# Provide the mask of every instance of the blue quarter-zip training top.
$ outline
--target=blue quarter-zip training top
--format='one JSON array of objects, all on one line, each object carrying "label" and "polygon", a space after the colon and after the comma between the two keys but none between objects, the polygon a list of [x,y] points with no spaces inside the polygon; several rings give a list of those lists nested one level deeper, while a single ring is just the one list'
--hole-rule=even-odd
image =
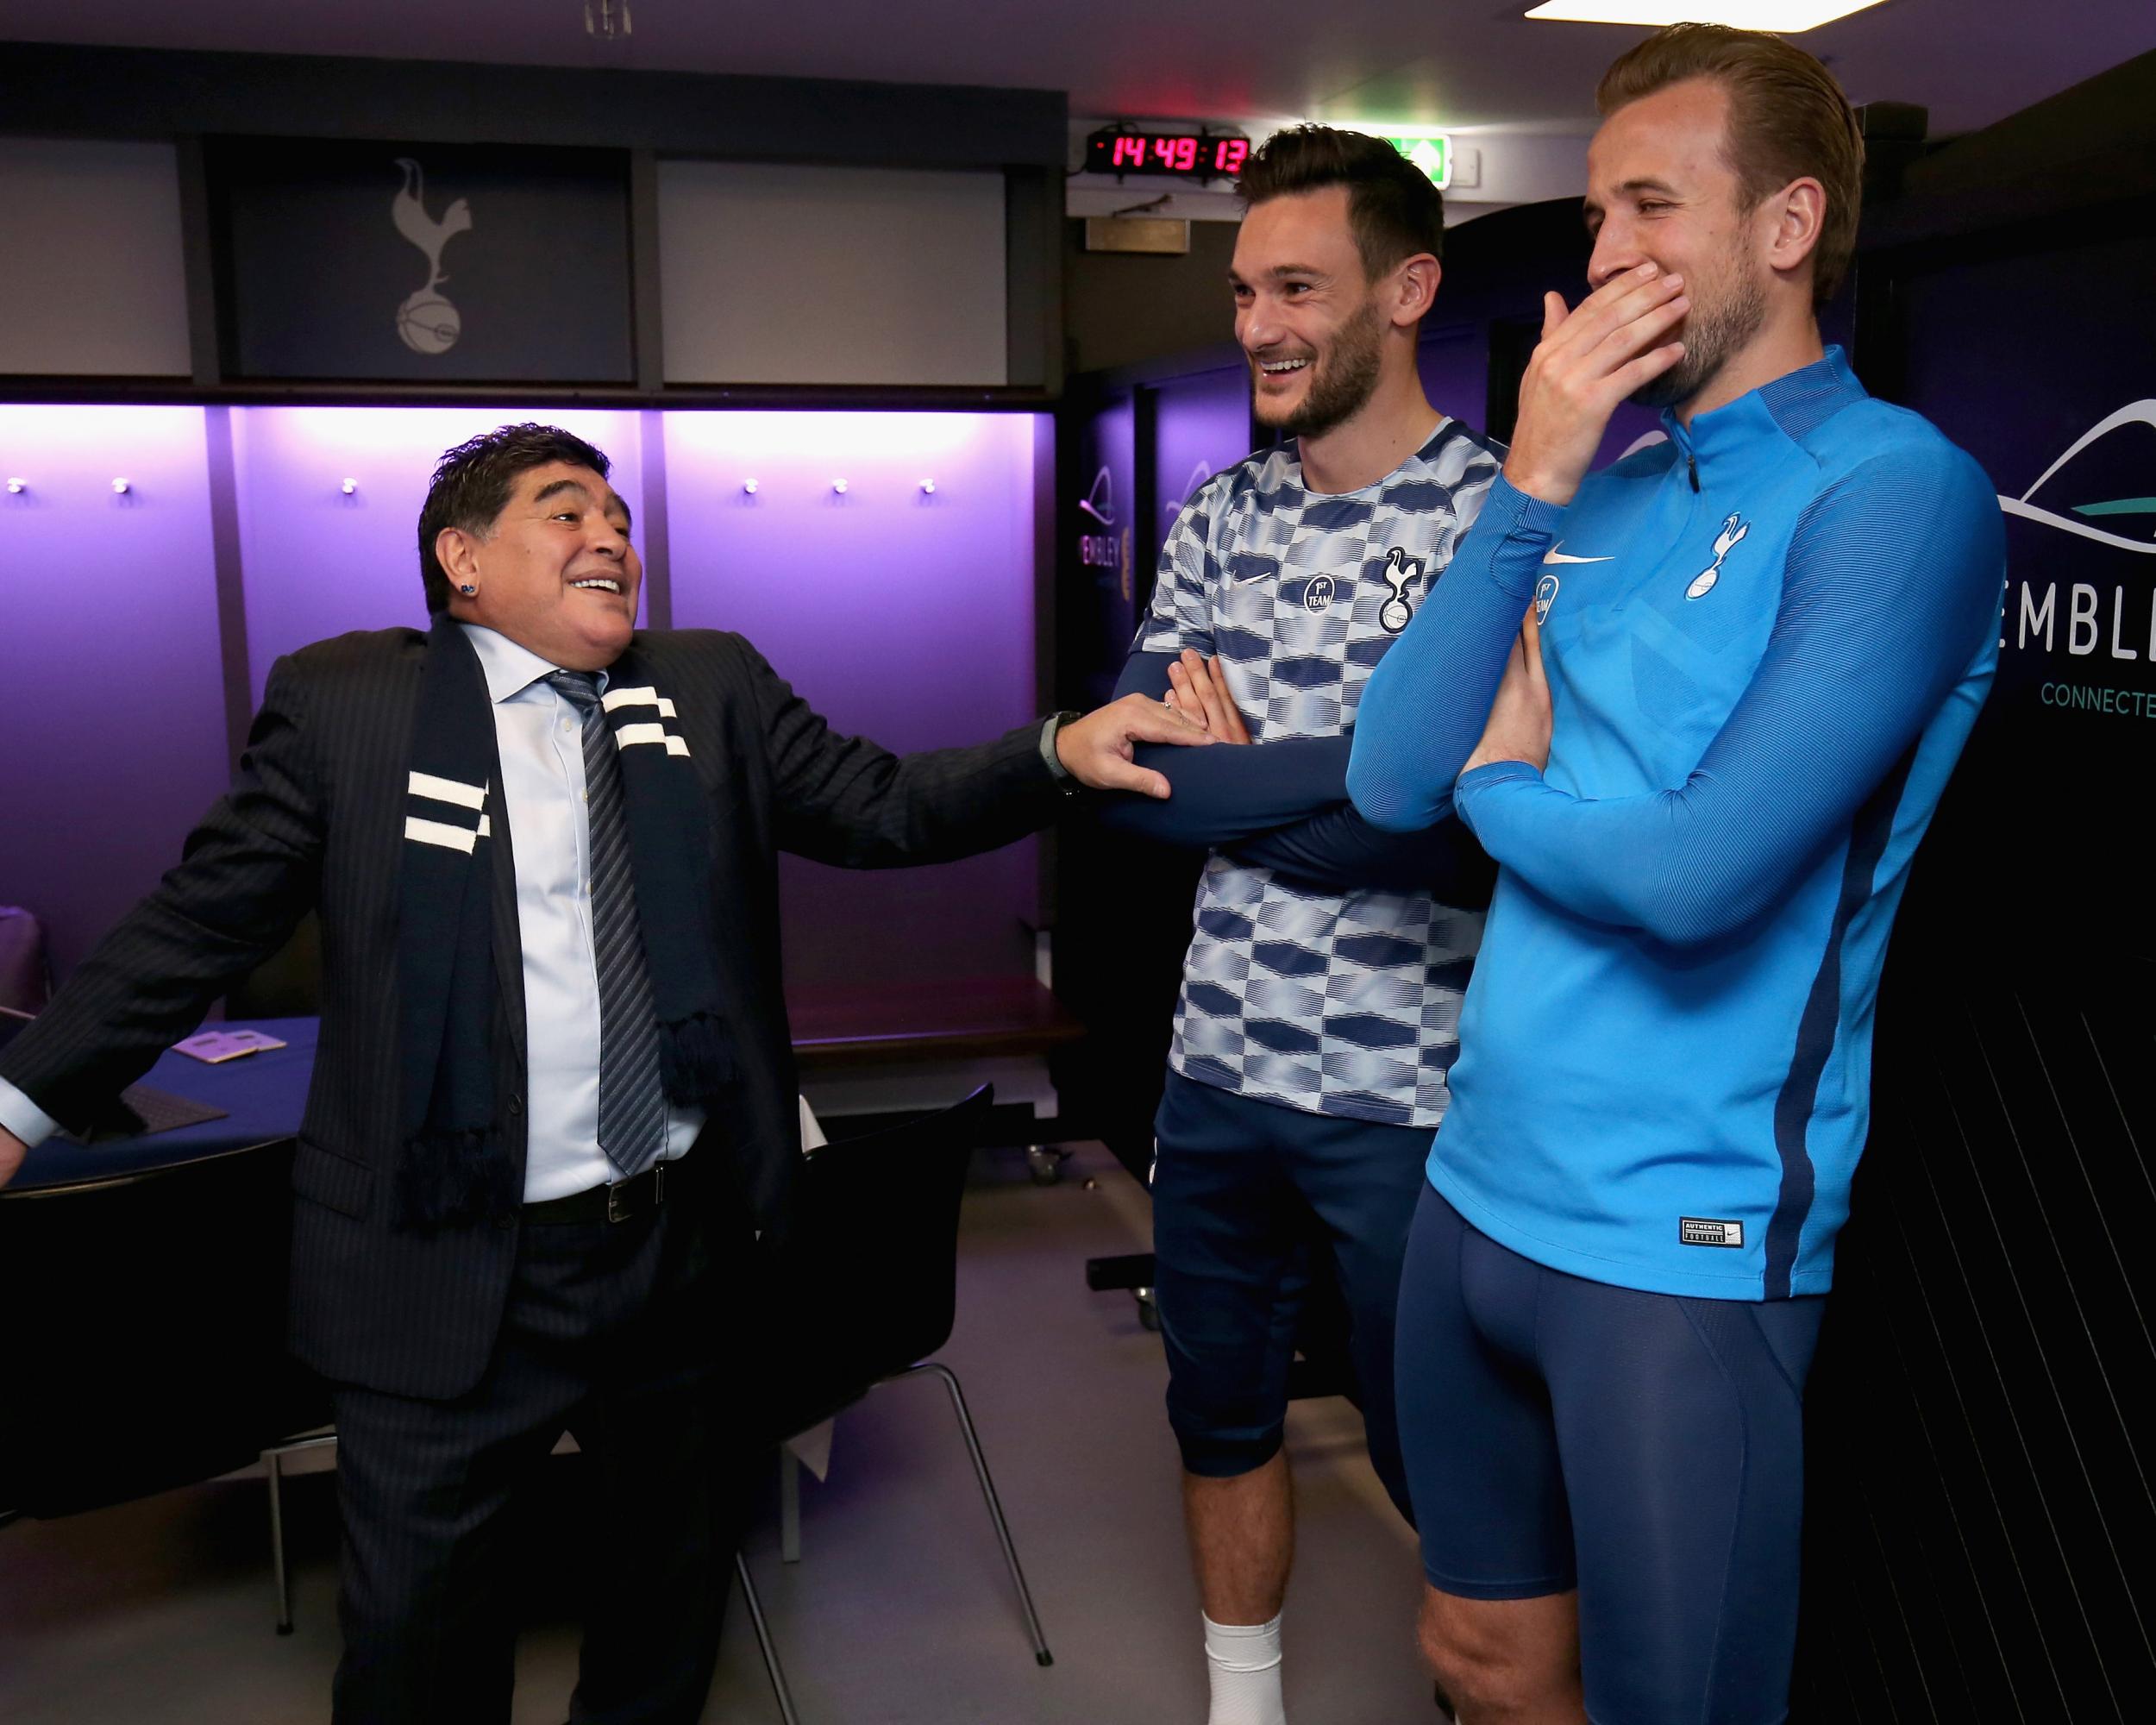
[{"label": "blue quarter-zip training top", "polygon": [[[1667,438],[1587,479],[1567,508],[1532,499],[1501,478],[1442,579],[1365,689],[1348,775],[1353,803],[1375,825],[1410,831],[1456,808],[1501,868],[1428,1177],[1475,1227],[1527,1258],[1588,1279],[1663,1293],[1752,1300],[1824,1292],[1867,1125],[1872,1010],[1890,928],[1917,845],[1988,690],[1996,665],[2004,539],[1994,490],[1977,464],[1919,416],[1869,398],[1836,350],[1686,425],[1665,413]],[[1531,601],[1539,615],[1554,722],[1547,768],[1501,762],[1454,780],[1480,736],[1514,634]]]}]

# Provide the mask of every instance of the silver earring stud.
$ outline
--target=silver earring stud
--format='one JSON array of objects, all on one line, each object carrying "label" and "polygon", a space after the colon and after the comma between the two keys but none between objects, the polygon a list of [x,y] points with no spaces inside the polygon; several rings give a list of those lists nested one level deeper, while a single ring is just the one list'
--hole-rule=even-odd
[{"label": "silver earring stud", "polygon": [[475,595],[478,590],[475,585],[468,584],[463,584],[459,590],[467,596]]}]

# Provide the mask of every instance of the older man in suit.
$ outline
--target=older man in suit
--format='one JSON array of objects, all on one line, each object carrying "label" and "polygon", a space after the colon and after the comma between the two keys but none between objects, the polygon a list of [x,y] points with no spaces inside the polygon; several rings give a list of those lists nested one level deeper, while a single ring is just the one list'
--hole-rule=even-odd
[{"label": "older man in suit", "polygon": [[335,1714],[339,1723],[506,1721],[514,1662],[504,1510],[566,1428],[601,1471],[575,1720],[688,1722],[699,1716],[714,1663],[735,1522],[727,1455],[754,1418],[716,1405],[715,1359],[753,1321],[754,1263],[783,1230],[799,1146],[778,939],[777,851],[860,868],[934,862],[996,846],[1043,825],[1079,786],[1166,794],[1165,782],[1130,761],[1135,741],[1203,741],[1197,727],[1140,698],[1025,727],[987,745],[899,757],[830,729],[737,635],[634,631],[641,568],[604,454],[552,427],[507,426],[445,455],[419,521],[419,550],[433,628],[346,635],[279,662],[232,787],[188,840],[182,862],[103,942],[0,1064],[0,1184],[56,1123],[91,1125],[216,995],[277,948],[308,909],[322,914],[323,1034],[294,1166],[291,1346],[333,1387],[346,1536]]}]

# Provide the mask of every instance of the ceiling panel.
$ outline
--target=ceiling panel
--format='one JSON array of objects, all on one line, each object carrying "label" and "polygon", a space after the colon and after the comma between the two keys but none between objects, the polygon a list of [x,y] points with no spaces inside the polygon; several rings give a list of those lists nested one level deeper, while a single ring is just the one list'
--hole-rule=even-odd
[{"label": "ceiling panel", "polygon": [[[161,47],[593,66],[1065,90],[1077,115],[1257,121],[1294,116],[1465,125],[1590,124],[1592,85],[1602,65],[1641,33],[1617,27],[1526,22],[1525,0],[1249,0],[1232,8],[1173,0],[1110,0],[1019,9],[1005,0],[820,0],[810,6],[772,7],[723,0],[629,0],[634,33],[610,42],[586,35],[582,0],[321,0],[302,7],[286,0],[0,0],[0,39]],[[1797,39],[1832,63],[1854,99],[1893,98],[1930,106],[1935,135],[1980,126],[2156,46],[2156,7],[2147,0],[2078,0],[2066,9],[2014,0],[1889,0]]]}]

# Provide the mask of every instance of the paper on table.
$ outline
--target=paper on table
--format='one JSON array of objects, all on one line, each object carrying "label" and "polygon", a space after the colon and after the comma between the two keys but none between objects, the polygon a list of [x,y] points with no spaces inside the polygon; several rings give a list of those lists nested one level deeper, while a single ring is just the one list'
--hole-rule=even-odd
[{"label": "paper on table", "polygon": [[251,1029],[229,1027],[222,1030],[202,1032],[172,1045],[174,1051],[208,1063],[217,1063],[265,1050],[285,1047],[285,1042]]},{"label": "paper on table", "polygon": [[827,1480],[836,1417],[830,1418],[788,1440],[786,1446],[819,1482]]},{"label": "paper on table", "polygon": [[828,1139],[805,1096],[798,1097],[802,1150],[805,1157],[826,1145]]}]

